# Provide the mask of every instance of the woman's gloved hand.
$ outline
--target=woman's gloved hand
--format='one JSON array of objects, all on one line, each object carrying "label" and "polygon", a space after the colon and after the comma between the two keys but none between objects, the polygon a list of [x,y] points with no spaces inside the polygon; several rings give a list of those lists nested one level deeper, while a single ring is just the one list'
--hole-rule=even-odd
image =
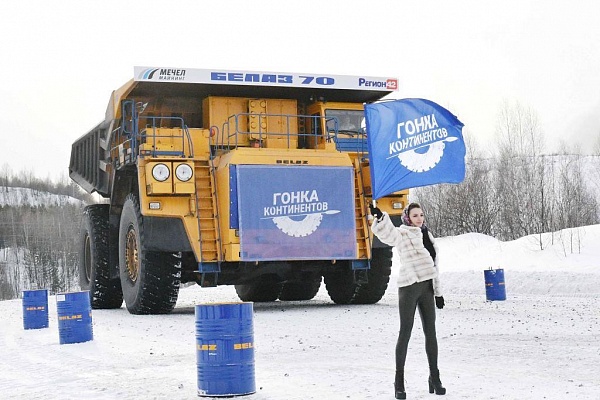
[{"label": "woman's gloved hand", "polygon": [[379,208],[375,207],[371,204],[369,204],[369,207],[371,215],[378,220],[378,221],[382,219],[383,215],[382,211]]},{"label": "woman's gloved hand", "polygon": [[445,307],[445,302],[443,296],[435,296],[435,303],[437,308],[439,309],[443,309],[444,305]]}]

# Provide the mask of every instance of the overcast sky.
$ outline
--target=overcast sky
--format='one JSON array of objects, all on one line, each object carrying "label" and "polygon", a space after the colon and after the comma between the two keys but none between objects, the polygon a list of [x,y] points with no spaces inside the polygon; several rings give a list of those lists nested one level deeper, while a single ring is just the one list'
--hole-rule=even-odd
[{"label": "overcast sky", "polygon": [[536,112],[551,151],[556,149],[560,136],[592,148],[600,133],[600,5],[593,0],[513,1],[372,1],[366,2],[293,0],[281,1],[167,1],[1,0],[0,5],[0,136],[0,167],[7,162],[14,172],[26,169],[41,177],[67,175],[72,142],[102,121],[111,92],[133,77],[133,66],[157,66],[398,77],[400,86],[396,98],[413,97],[427,98],[449,108],[465,125],[465,129],[483,147],[492,146],[498,114],[504,101],[520,103]]}]

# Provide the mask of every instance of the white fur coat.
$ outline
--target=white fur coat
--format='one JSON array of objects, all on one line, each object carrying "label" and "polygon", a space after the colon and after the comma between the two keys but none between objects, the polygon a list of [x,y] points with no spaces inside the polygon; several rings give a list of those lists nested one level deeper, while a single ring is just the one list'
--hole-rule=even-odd
[{"label": "white fur coat", "polygon": [[438,271],[439,249],[435,242],[433,235],[429,232],[429,236],[436,252],[435,263],[428,250],[424,247],[423,240],[423,235],[421,229],[417,227],[402,225],[399,227],[394,226],[388,214],[384,213],[381,222],[374,218],[371,228],[373,233],[385,244],[396,247],[401,263],[397,282],[399,287],[403,287],[411,285],[417,282],[422,282],[431,279],[433,280],[434,296],[442,296],[438,275]]}]

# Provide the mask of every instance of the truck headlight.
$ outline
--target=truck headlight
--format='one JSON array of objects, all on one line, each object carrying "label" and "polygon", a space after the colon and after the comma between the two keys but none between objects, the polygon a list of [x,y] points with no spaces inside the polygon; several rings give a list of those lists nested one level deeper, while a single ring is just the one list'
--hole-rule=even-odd
[{"label": "truck headlight", "polygon": [[190,180],[193,174],[192,168],[187,164],[181,164],[176,167],[175,173],[177,178],[178,179],[183,182]]},{"label": "truck headlight", "polygon": [[169,169],[166,165],[161,163],[154,166],[152,170],[152,175],[156,181],[162,182],[168,179],[170,175],[170,173]]}]

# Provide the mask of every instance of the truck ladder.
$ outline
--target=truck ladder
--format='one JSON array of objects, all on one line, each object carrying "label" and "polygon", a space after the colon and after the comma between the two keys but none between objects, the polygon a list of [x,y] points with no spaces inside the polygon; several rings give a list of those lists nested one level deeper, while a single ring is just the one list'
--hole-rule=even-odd
[{"label": "truck ladder", "polygon": [[[202,275],[202,280],[201,285],[204,286],[205,274],[216,275],[220,270],[221,251],[219,226],[218,221],[218,210],[216,198],[216,194],[212,162],[209,160],[195,160],[195,167],[196,191],[196,214],[198,222],[200,255],[199,266],[199,271]],[[210,283],[206,282],[208,286],[216,285],[216,278],[215,281]]]},{"label": "truck ladder", "polygon": [[[358,156],[354,161],[355,179],[354,183],[355,189],[355,216],[356,234],[358,246],[358,252],[357,257],[360,261],[364,260],[365,262],[362,268],[369,268],[371,255],[370,235],[367,220],[367,205],[365,201],[365,192],[363,184],[363,176],[362,162]],[[357,264],[353,269],[361,269]]]}]

